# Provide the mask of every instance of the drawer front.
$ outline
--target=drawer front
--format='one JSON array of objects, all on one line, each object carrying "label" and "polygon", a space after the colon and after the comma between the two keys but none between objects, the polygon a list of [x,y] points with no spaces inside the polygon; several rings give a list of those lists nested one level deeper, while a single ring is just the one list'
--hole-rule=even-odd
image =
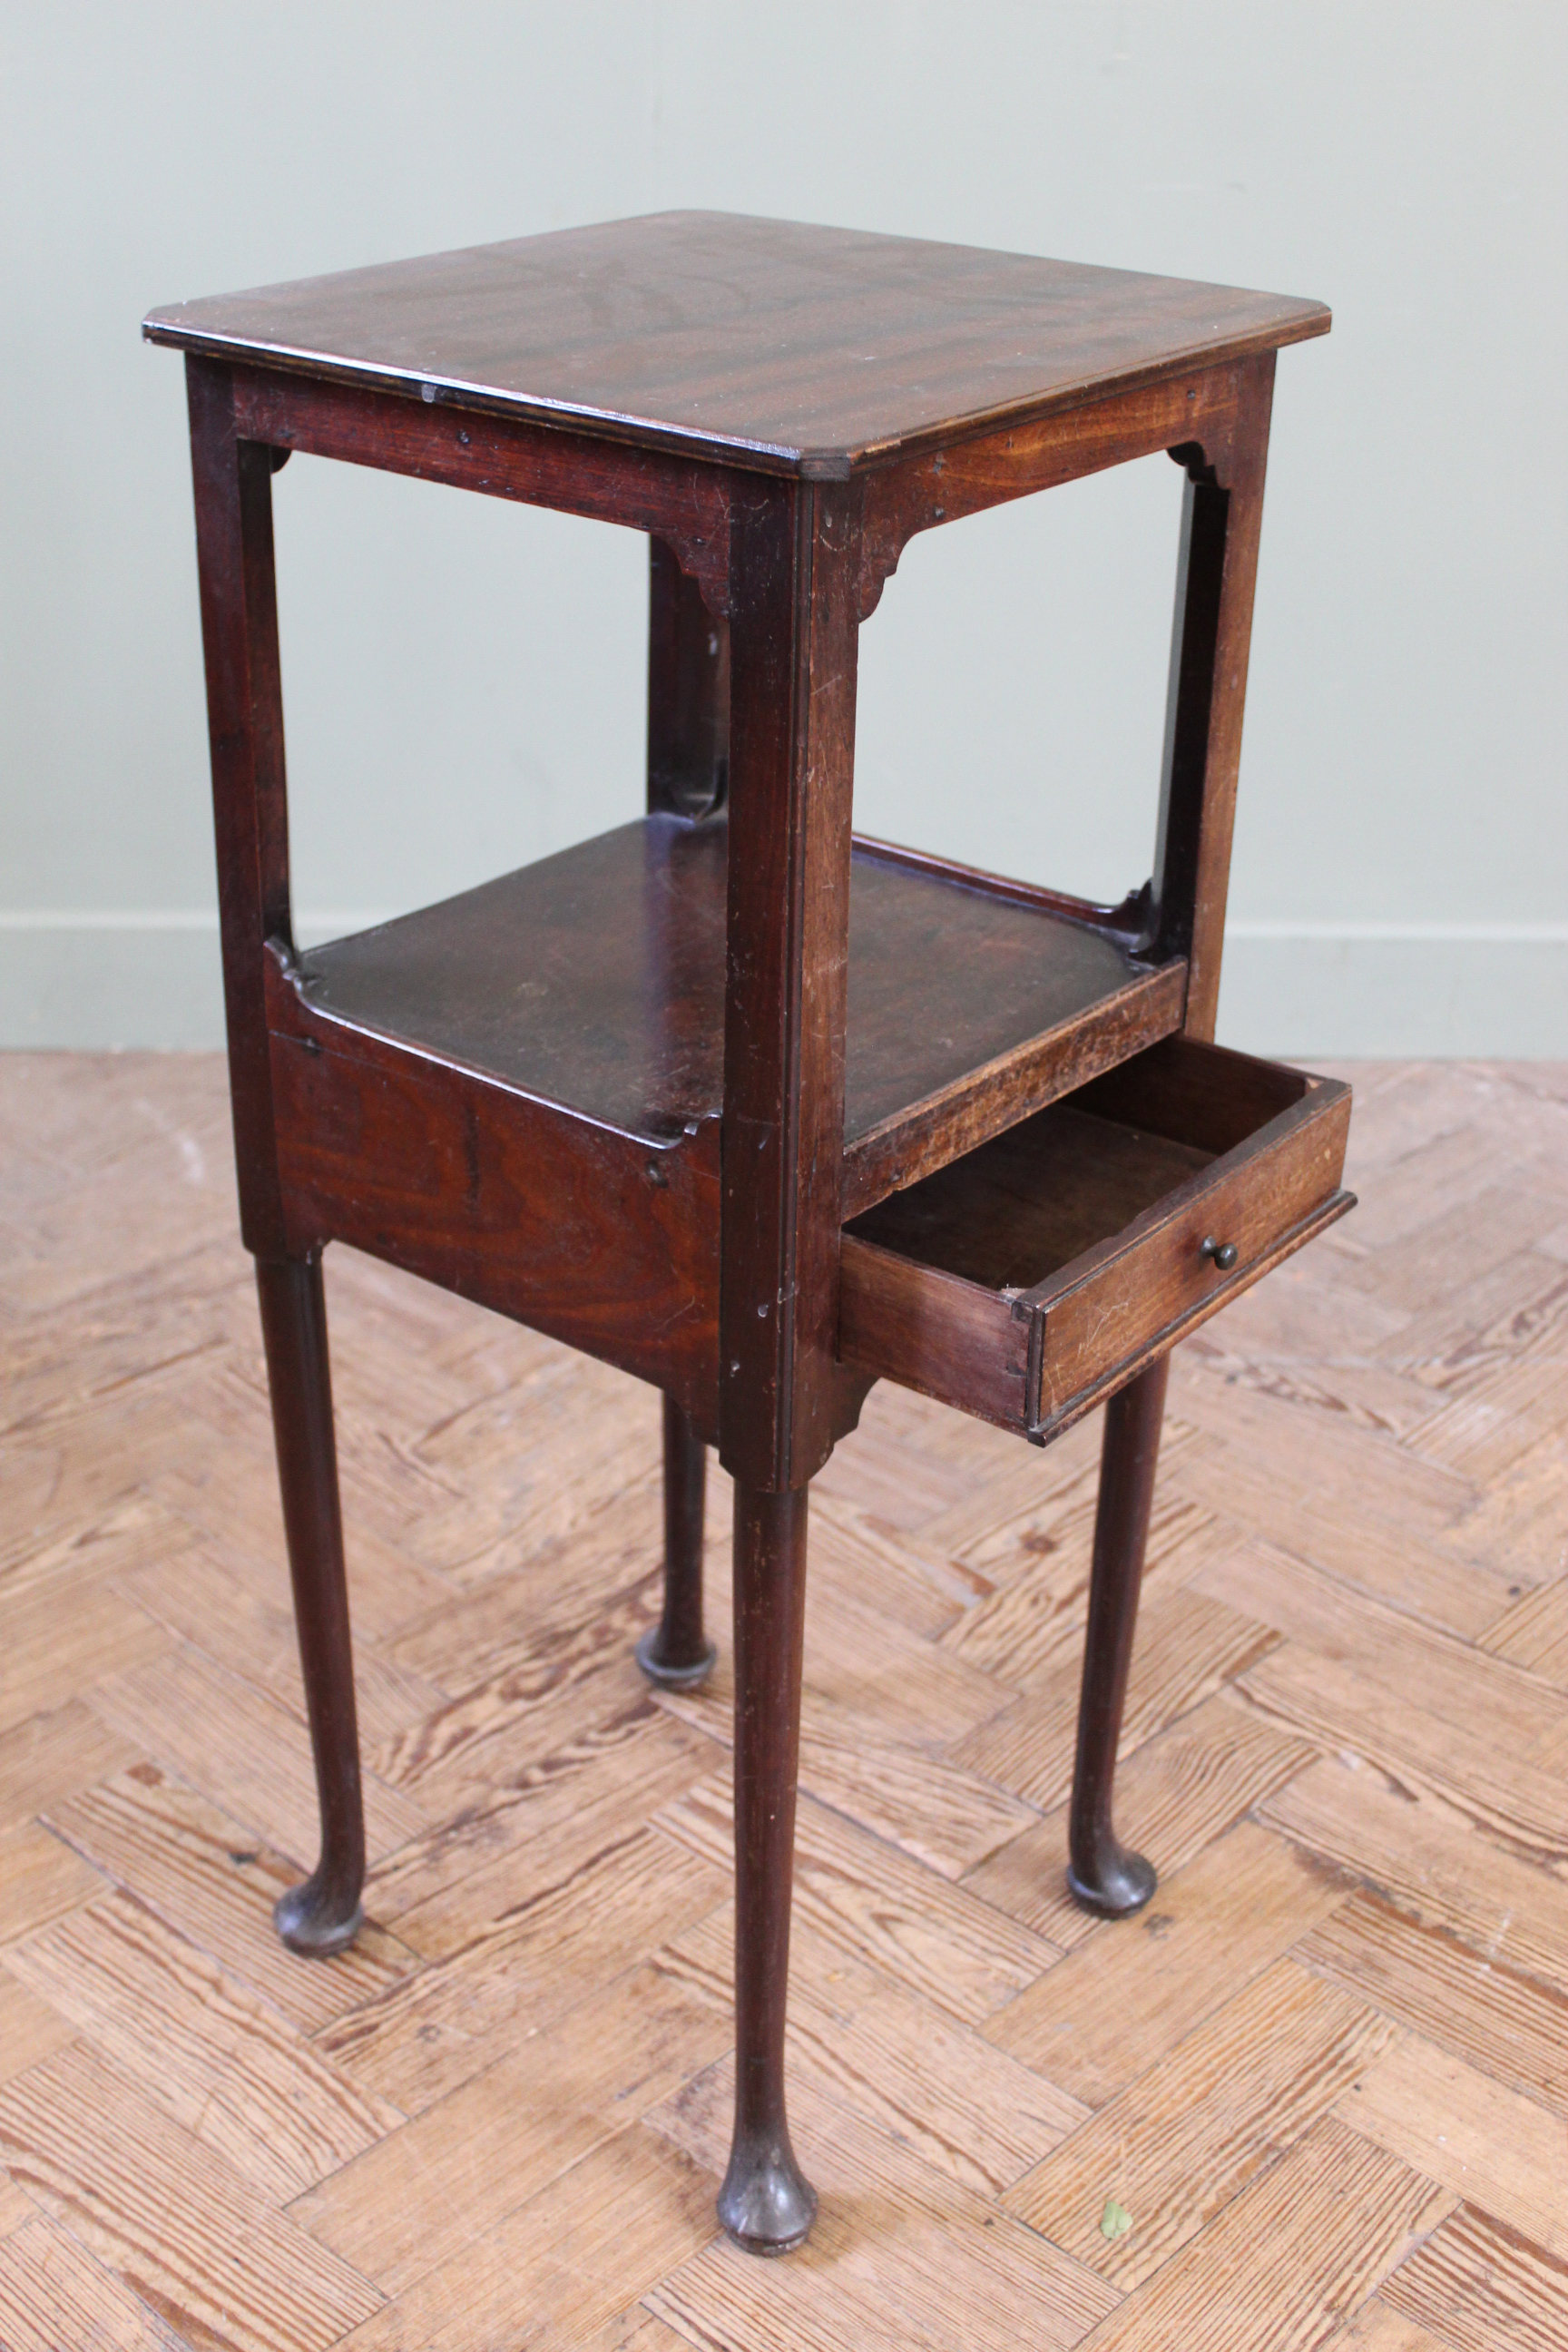
[{"label": "drawer front", "polygon": [[[1270,1081],[1276,1105],[1285,1080],[1300,1089],[1298,1098],[1270,1118],[1264,1099],[1251,1114],[1262,1122],[1120,1230],[1028,1290],[994,1290],[853,1233],[844,1234],[841,1260],[840,1356],[861,1370],[893,1380],[1044,1444],[1354,1204],[1341,1187],[1351,1108],[1350,1089],[1201,1048],[1180,1048],[1194,1077],[1229,1088],[1233,1099],[1259,1079]],[[1163,1086],[1184,1066],[1173,1056],[1154,1076]],[[1168,1103],[1161,1108],[1167,1134],[1182,1127]]]},{"label": "drawer front", "polygon": [[[1064,1271],[1058,1282],[1031,1295],[1031,1435],[1048,1438],[1347,1210],[1352,1198],[1340,1190],[1351,1111],[1348,1088],[1323,1088],[1248,1142],[1220,1160],[1114,1240]],[[1228,1265],[1216,1254],[1236,1251]]]}]

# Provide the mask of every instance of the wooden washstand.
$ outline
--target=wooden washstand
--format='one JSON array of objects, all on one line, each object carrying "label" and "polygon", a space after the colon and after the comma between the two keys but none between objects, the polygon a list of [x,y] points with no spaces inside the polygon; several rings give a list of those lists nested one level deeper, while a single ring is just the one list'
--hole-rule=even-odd
[{"label": "wooden washstand", "polygon": [[[1107,1402],[1068,1862],[1077,1899],[1115,1916],[1148,1901],[1155,1874],[1116,1838],[1111,1791],[1171,1346],[1342,1213],[1348,1090],[1212,1045],[1276,350],[1329,327],[1320,304],[1021,257],[718,215],[672,213],[155,310],[144,332],[186,354],[243,1238],[255,1255],[323,1832],[318,1867],[278,1905],[279,1931],[300,1952],[335,1952],[358,1930],[365,1847],[320,1258],[338,1237],[635,1373],[665,1397],[667,1607],[637,1654],[656,1682],[693,1683],[710,1668],[700,1580],[705,1447],[734,1477],[737,2116],[719,2215],[742,2246],[780,2253],[806,2236],[816,2202],[788,2139],[784,2054],[809,1484],[884,1377],[1041,1442]],[[651,541],[647,814],[637,822],[422,912],[304,953],[291,937],[271,480],[294,450],[391,470],[636,528]],[[851,834],[858,634],[914,532],[1161,449],[1186,473],[1163,789],[1152,879],[1108,908]]]}]

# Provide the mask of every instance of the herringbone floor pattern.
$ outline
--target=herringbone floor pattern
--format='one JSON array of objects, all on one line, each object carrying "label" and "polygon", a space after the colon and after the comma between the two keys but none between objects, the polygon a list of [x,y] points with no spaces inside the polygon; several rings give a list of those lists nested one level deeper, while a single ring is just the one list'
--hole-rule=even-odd
[{"label": "herringbone floor pattern", "polygon": [[[1163,1873],[1149,1915],[1095,1927],[1064,1900],[1060,1879],[1098,1427],[1045,1454],[884,1389],[816,1492],[792,2017],[795,2137],[823,2203],[807,2252],[760,2265],[717,2238],[711,2208],[729,2101],[728,1674],[690,1702],[649,1697],[630,1656],[655,1600],[658,1411],[636,1385],[342,1251],[328,1265],[374,1866],[362,1948],[329,1964],[290,1959],[270,1936],[268,1905],[315,1843],[249,1265],[237,1243],[221,1065],[213,1058],[8,1056],[0,1065],[0,2342],[5,2351],[496,2352],[516,2346],[754,2352],[1095,2347],[1095,2352],[1562,2352],[1568,2318],[1568,1072],[1534,1066],[1381,1066],[1356,1072],[1355,1215],[1211,1325],[1178,1356],[1126,1737],[1121,1822]],[[711,1619],[724,1637],[726,1492],[712,1481]]]}]

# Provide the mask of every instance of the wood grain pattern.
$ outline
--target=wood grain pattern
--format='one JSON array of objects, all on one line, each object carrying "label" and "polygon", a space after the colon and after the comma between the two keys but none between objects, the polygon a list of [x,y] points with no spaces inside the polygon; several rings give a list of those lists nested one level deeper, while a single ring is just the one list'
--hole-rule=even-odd
[{"label": "wood grain pattern", "polygon": [[1321,1654],[1308,1661],[1287,1644],[1249,1667],[1239,1685],[1268,1717],[1300,1731],[1331,1751],[1344,1750],[1385,1772],[1397,1784],[1434,1794],[1517,1853],[1535,1861],[1556,1862],[1568,1849],[1568,1797],[1560,1777],[1517,1756],[1496,1727],[1469,1717],[1442,1716],[1424,1709],[1413,1693],[1385,1685],[1370,1655],[1348,1666]]},{"label": "wood grain pattern", "polygon": [[18,1973],[11,1969],[8,1958],[0,1970],[0,2081],[8,2081],[73,2040],[73,2030],[58,2007],[27,1990]]},{"label": "wood grain pattern", "polygon": [[1431,2326],[1453,2352],[1562,2352],[1568,2344],[1568,2262],[1545,2254],[1518,2232],[1466,2204],[1442,2226],[1385,2286],[1384,2298],[1394,2309]]},{"label": "wood grain pattern", "polygon": [[[60,1976],[0,1974],[0,2337],[156,2352],[360,2340],[366,2352],[490,2352],[520,2336],[576,2352],[1082,2342],[1101,2326],[1165,2350],[1437,2352],[1559,2341],[1563,1959],[1567,1697],[1547,1670],[1564,1492],[1541,1426],[1510,1449],[1504,1420],[1547,1408],[1547,1389],[1487,1385],[1546,1361],[1568,1218],[1568,1080],[1545,1069],[1363,1068],[1348,1173],[1366,1206],[1177,1353],[1150,1554],[1147,1705],[1121,1768],[1121,1823],[1163,1870],[1154,1932],[1092,1922],[1065,1897],[1066,1823],[978,1769],[970,1743],[1005,1735],[1058,1773],[1040,1709],[1081,1644],[1098,1430],[1069,1433],[1046,1453],[885,1386],[816,1488],[804,1721],[821,1793],[801,1799],[791,2052],[793,2126],[824,2212],[805,2260],[755,2265],[713,2242],[710,2215],[729,2123],[728,1478],[710,1469],[708,1574],[722,1654],[710,1695],[650,1700],[629,1654],[655,1607],[659,1410],[605,1368],[343,1249],[330,1260],[351,1577],[378,1763],[403,1772],[359,1949],[320,1965],[284,1953],[268,1919],[306,1827],[305,1731],[281,1686],[284,1568],[248,1265],[234,1245],[221,1066],[179,1057],[0,1056],[0,1191],[17,1154],[47,1152],[50,1177],[0,1275],[6,1414],[0,1416],[0,1633],[24,1602],[30,1656],[67,1655],[83,1595],[119,1593],[202,1667],[150,1713],[130,1658],[0,1733],[0,1789],[23,1924],[9,1949],[60,1954]],[[357,2115],[410,2114],[304,2193],[261,2184],[167,2114],[98,2038],[195,2098],[207,2061],[226,2132],[279,2106],[297,2057],[314,2084],[348,2082]],[[1001,2036],[1047,2000],[1089,2036],[1100,2089]],[[159,1960],[145,1982],[97,1921],[147,1912]],[[1127,2164],[1131,2231],[1103,2238],[1104,2174]],[[1482,1265],[1472,1284],[1434,1284],[1469,1218]],[[1251,1663],[1194,1634],[1239,1621],[1272,1644]],[[1061,2202],[1059,2247],[1006,2205],[1039,2192]],[[335,2147],[312,2089],[311,2167]],[[1432,1412],[1477,1399],[1469,1435]]]},{"label": "wood grain pattern", "polygon": [[[218,1665],[203,1651],[183,1646],[158,1659],[154,1666],[118,1675],[93,1690],[91,1704],[105,1723],[187,1780],[212,1792],[237,1820],[298,1860],[313,1857],[318,1835],[317,1799],[304,1727],[253,1685]],[[367,1776],[364,1803],[371,1853],[398,1846],[424,1826],[423,1816],[407,1799]]]},{"label": "wood grain pattern", "polygon": [[[1176,1872],[1282,1784],[1312,1764],[1319,1752],[1308,1743],[1279,1735],[1249,1719],[1220,1693],[1131,1751],[1117,1776],[1117,1810],[1135,1850],[1146,1853],[1163,1879]],[[963,1883],[980,1896],[1068,1949],[1093,1933],[1096,1922],[1072,1900],[1059,1870],[1066,1842],[1065,1812],[1058,1811],[966,1874]]]},{"label": "wood grain pattern", "polygon": [[1241,1604],[1291,1639],[1292,1652],[1320,1654],[1337,1661],[1376,1653],[1393,1681],[1418,1694],[1422,1708],[1438,1717],[1508,1727],[1508,1737],[1523,1758],[1533,1759],[1560,1728],[1561,1710],[1552,1694],[1530,1674],[1447,1633],[1352,1592],[1309,1563],[1292,1559],[1266,1542],[1255,1542],[1201,1568],[1194,1580],[1195,1588],[1234,1607]]},{"label": "wood grain pattern", "polygon": [[[1192,2352],[1252,2352],[1262,2342],[1277,2352],[1316,2352],[1369,2291],[1450,2208],[1453,2200],[1429,2181],[1326,2117],[1305,2140],[1226,2208],[1196,2247],[1173,2260],[1148,2288],[1086,2340],[1094,2352],[1166,2352],[1175,2329]],[[1205,2275],[1201,2296],[1194,2294],[1192,2273],[1200,2263]]]},{"label": "wood grain pattern", "polygon": [[359,2091],[319,2050],[201,1951],[128,1895],[118,1891],[7,1951],[10,1970],[142,2086],[172,2117],[280,2204],[374,2145],[403,2120],[395,2108]]},{"label": "wood grain pattern", "polygon": [[1352,2322],[1331,2339],[1331,2352],[1451,2352],[1438,2338],[1374,2297]]},{"label": "wood grain pattern", "polygon": [[648,1722],[646,1685],[628,1670],[627,1651],[656,1613],[656,1578],[642,1556],[637,1584],[603,1596],[591,1621],[557,1604],[540,1611],[527,1633],[490,1662],[493,1669],[470,1685],[464,1676],[455,1696],[382,1747],[374,1759],[384,1777],[438,1819],[475,1804],[489,1812],[498,1793],[539,1787],[571,1758],[589,1706],[603,1724],[613,1711],[617,1728],[628,1736]]},{"label": "wood grain pattern", "polygon": [[[818,1933],[870,1957],[875,1965],[967,2023],[980,2020],[1052,1964],[1057,1948],[806,1798],[796,1815],[795,1910]],[[721,1866],[730,1861],[732,1815],[727,1778],[700,1784],[656,1818],[669,1835]]]},{"label": "wood grain pattern", "polygon": [[379,2294],[268,2205],[266,2199],[212,2150],[184,2133],[109,2063],[75,2045],[0,2092],[0,2157],[36,2200],[174,2329],[204,2346],[238,2352],[322,2352],[379,2304]]},{"label": "wood grain pattern", "polygon": [[[824,2199],[816,2230],[798,2258],[778,2267],[779,2285],[764,2297],[751,2294],[748,2273],[721,2242],[662,2284],[646,2301],[692,2341],[717,2348],[741,2339],[760,2348],[863,2344],[879,2349],[916,2342],[967,2342],[977,2352],[996,2352],[1023,2340],[1054,2349],[1075,2343],[1110,2305],[1115,2291],[1057,2250],[931,2169],[891,2137],[836,2103],[806,2065],[795,2074],[793,2102],[804,2152]],[[731,2071],[727,2061],[647,2118],[711,2171],[722,2164]],[[934,2243],[931,2223],[944,2224]]]},{"label": "wood grain pattern", "polygon": [[11,2235],[23,2228],[25,2224],[38,2218],[38,2208],[18,2185],[7,2175],[0,2183],[0,2246]]},{"label": "wood grain pattern", "polygon": [[272,1905],[295,1874],[291,1864],[276,1851],[257,1844],[234,1819],[150,1762],[103,1782],[49,1814],[50,1827],[88,1861],[199,1946],[307,2032],[371,1999],[416,1964],[414,1956],[382,1927],[368,1928],[353,1948],[318,1969],[303,1969],[279,1948],[272,1925]]},{"label": "wood grain pattern", "polygon": [[868,476],[861,618],[869,618],[909,538],[925,529],[1155,451],[1201,446],[1210,465],[1226,463],[1237,422],[1238,374],[1232,367],[1193,370],[1187,376],[1087,404],[1066,419],[1017,426],[973,438],[931,457],[879,467]]},{"label": "wood grain pattern", "polygon": [[728,2045],[733,2024],[710,2001],[694,1997],[676,1974],[647,1965],[573,2011],[571,2024],[521,2034],[514,2050],[291,2205],[291,2216],[360,2270],[398,2291],[461,2248],[720,2055]]},{"label": "wood grain pattern", "polygon": [[994,424],[1075,407],[1088,397],[1326,332],[1330,316],[1321,304],[960,247],[713,213],[681,212],[600,225],[170,307],[149,316],[150,340],[480,408],[788,472],[847,474],[851,465]]},{"label": "wood grain pattern", "polygon": [[0,1944],[26,1934],[53,1916],[89,1901],[103,1888],[101,1879],[68,1845],[37,1822],[23,1822],[0,1837]]},{"label": "wood grain pattern", "polygon": [[[1079,2126],[1086,2111],[1080,2103],[996,2049],[973,2030],[937,2017],[916,1997],[816,1933],[797,1927],[792,1933],[789,2041],[792,2065],[803,2060],[835,2099],[886,2130],[938,2171],[983,2194],[997,2195],[1041,2154]],[[733,1977],[733,1921],[721,1910],[677,1937],[659,1958],[662,1968],[710,2000],[716,2011],[728,2011]]]},{"label": "wood grain pattern", "polygon": [[1533,2095],[1568,2118],[1568,1995],[1494,1958],[1480,1955],[1439,1927],[1418,1927],[1374,1895],[1355,1895],[1333,1918],[1321,1920],[1296,1948],[1303,1964],[1369,2000],[1415,2031],[1442,2042],[1500,2080]]},{"label": "wood grain pattern", "polygon": [[1481,1636],[1481,1647],[1531,1671],[1561,1691],[1568,1688],[1568,1578],[1562,1578],[1523,1596]]},{"label": "wood grain pattern", "polygon": [[61,1625],[58,1602],[47,1591],[13,1603],[7,1613],[13,1634],[0,1665],[0,1731],[8,1730],[31,1717],[66,1704],[110,1675],[165,1654],[173,1645],[171,1636],[113,1584],[95,1581],[79,1593],[68,1624]]},{"label": "wood grain pattern", "polygon": [[[882,1731],[876,1693],[854,1693],[851,1676],[845,1676],[846,1696],[839,1700],[812,1689],[804,1704],[799,1769],[800,1785],[823,1805],[856,1820],[879,1837],[948,1878],[955,1878],[1036,1822],[1034,1808],[944,1756],[911,1754],[907,1742]],[[700,1720],[723,1745],[730,1745],[731,1695],[723,1685],[680,1709],[689,1719]],[[900,1676],[904,1722],[920,1705],[922,1692]]]},{"label": "wood grain pattern", "polygon": [[[443,1904],[428,1927],[431,1966],[327,2031],[322,2039],[353,2074],[406,2108],[417,2107],[495,2057],[503,2030],[515,2031],[520,1996],[531,1988],[531,2018],[548,2017],[567,2004],[558,1987],[564,1978],[574,1997],[620,1975],[637,1957],[712,1907],[723,1882],[696,1857],[673,1852],[654,1830],[639,1822],[600,1836],[584,1849],[549,1844],[497,1916]],[[487,1997],[492,1988],[501,2001],[499,2016]]]},{"label": "wood grain pattern", "polygon": [[[671,2268],[698,2254],[714,2235],[711,2179],[669,2142],[633,2124],[600,2144],[495,2225],[423,2276],[345,2340],[345,2352],[459,2352],[516,2339],[520,2276],[528,2278],[527,2340],[551,2352],[602,2344],[596,2327],[604,2314],[623,2311]],[[605,2327],[601,2352],[679,2352],[682,2340],[635,2308],[625,2324]]]},{"label": "wood grain pattern", "polygon": [[0,1830],[76,1794],[78,1790],[136,1760],[136,1750],[100,1722],[80,1700],[73,1698],[57,1709],[32,1712],[0,1738]]},{"label": "wood grain pattern", "polygon": [[690,2339],[679,2336],[655,2315],[644,2312],[640,2306],[622,2315],[584,2341],[584,2352],[680,2352]]},{"label": "wood grain pattern", "polygon": [[[1371,2008],[1315,1982],[1289,1958],[1263,1971],[1007,2192],[1005,2202],[1020,2218],[1125,2290],[1138,2287],[1205,2229],[1239,2190],[1310,2129],[1394,2037],[1394,2029]],[[1108,2241],[1100,2221],[1110,2197],[1132,2218],[1125,2235]],[[1360,2111],[1353,2095],[1341,2105],[1353,2121]]]},{"label": "wood grain pattern", "polygon": [[[1156,1594],[1142,1618],[1140,1641],[1135,1650],[1121,1730],[1122,1751],[1132,1750],[1242,1671],[1271,1645],[1269,1630],[1226,1607],[1181,1591]],[[1064,1801],[1070,1787],[1080,1675],[1079,1655],[1070,1654],[962,1743],[955,1753],[968,1769],[997,1780],[1029,1803],[1046,1811]]]},{"label": "wood grain pattern", "polygon": [[544,1755],[535,1773],[516,1789],[491,1785],[486,1802],[469,1805],[423,1837],[408,1842],[377,1868],[370,1882],[375,1911],[384,1921],[398,1923],[406,1914],[423,1922],[423,1936],[439,1935],[442,1919],[494,1917],[570,1864],[578,1864],[627,1835],[624,1791],[634,1780],[651,1808],[679,1794],[711,1768],[710,1748],[648,1698],[640,1695],[595,1723],[576,1740]]},{"label": "wood grain pattern", "polygon": [[1422,2172],[1520,2231],[1554,2257],[1568,2258],[1568,2217],[1560,2189],[1564,2130],[1560,2117],[1471,2067],[1447,2051],[1415,2036],[1401,2037],[1338,2102],[1341,2119]]},{"label": "wood grain pattern", "polygon": [[63,2346],[92,2347],[92,2352],[183,2352],[184,2340],[59,2225],[36,2213],[33,2220],[0,2243],[0,2338],[8,2352],[60,2352]]},{"label": "wood grain pattern", "polygon": [[279,980],[271,991],[273,1081],[282,1128],[280,1163],[291,1249],[300,1256],[340,1238],[671,1390],[710,1433],[715,1425],[718,1137],[713,1120],[658,1140],[629,1138],[453,1067],[418,1048],[321,1021]]},{"label": "wood grain pattern", "polygon": [[[203,1649],[230,1671],[261,1685],[296,1716],[304,1717],[305,1704],[295,1626],[285,1595],[268,1589],[195,1548],[174,1560],[136,1571],[125,1583],[142,1606],[172,1633]],[[436,1685],[372,1651],[356,1673],[356,1710],[363,1736],[372,1745],[391,1736],[439,1704],[443,1695]]]},{"label": "wood grain pattern", "polygon": [[1321,1871],[1295,1861],[1256,1827],[1244,1822],[1159,1889],[1158,1902],[1119,1936],[1100,1929],[984,2025],[987,2036],[1098,2108],[1112,2098],[1164,2046],[1194,2027],[1348,1898],[1345,1888]]},{"label": "wood grain pattern", "polygon": [[1532,1865],[1484,1834],[1467,1815],[1432,1792],[1382,1775],[1353,1759],[1325,1758],[1259,1805],[1258,1817],[1340,1868],[1352,1872],[1384,1900],[1415,1920],[1447,1929],[1489,1962],[1496,1959],[1568,1991],[1568,1889],[1558,1875]]}]

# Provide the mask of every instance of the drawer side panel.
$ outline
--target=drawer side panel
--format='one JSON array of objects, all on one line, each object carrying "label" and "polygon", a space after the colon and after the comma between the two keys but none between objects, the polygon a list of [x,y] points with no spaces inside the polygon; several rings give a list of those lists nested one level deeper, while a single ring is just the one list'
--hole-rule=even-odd
[{"label": "drawer side panel", "polygon": [[846,1234],[842,1243],[839,1349],[840,1359],[1020,1433],[1026,1428],[1028,1318],[1016,1316],[1009,1299],[956,1277],[913,1263],[870,1243]]}]

